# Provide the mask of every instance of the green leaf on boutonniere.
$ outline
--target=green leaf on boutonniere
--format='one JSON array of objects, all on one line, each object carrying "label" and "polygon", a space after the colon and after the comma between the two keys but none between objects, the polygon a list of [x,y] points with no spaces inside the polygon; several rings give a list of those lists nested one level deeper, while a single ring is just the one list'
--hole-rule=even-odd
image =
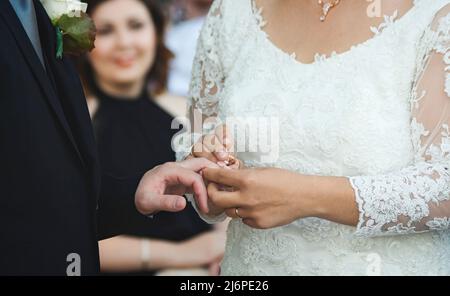
[{"label": "green leaf on boutonniere", "polygon": [[92,50],[95,46],[94,45],[96,29],[94,23],[90,17],[86,13],[82,13],[79,17],[75,16],[63,15],[57,20],[56,25],[62,31],[63,37],[63,50],[65,54],[79,55]]}]

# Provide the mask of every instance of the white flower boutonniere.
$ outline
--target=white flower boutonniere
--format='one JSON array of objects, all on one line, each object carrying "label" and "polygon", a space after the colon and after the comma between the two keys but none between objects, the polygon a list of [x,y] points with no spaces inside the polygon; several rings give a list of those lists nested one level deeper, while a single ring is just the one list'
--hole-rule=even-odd
[{"label": "white flower boutonniere", "polygon": [[86,13],[88,4],[75,0],[40,0],[56,29],[57,45],[56,54],[57,58],[62,58],[63,54],[79,55],[88,51],[91,51],[94,47],[95,35],[96,31],[95,26],[91,18]]}]

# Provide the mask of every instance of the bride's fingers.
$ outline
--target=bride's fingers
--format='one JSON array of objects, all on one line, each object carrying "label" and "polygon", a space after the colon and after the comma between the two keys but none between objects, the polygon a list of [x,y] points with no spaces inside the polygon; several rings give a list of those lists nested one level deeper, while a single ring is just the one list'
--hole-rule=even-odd
[{"label": "bride's fingers", "polygon": [[241,169],[245,167],[243,166],[242,162],[238,159],[236,159],[235,163],[231,165],[228,166],[228,168],[238,170],[236,169]]},{"label": "bride's fingers", "polygon": [[225,148],[221,143],[218,138],[214,135],[207,135],[202,138],[202,141],[196,143],[192,150],[192,154],[196,157],[203,157],[215,162],[219,161],[223,161],[229,158]]},{"label": "bride's fingers", "polygon": [[212,204],[216,207],[224,209],[230,208],[239,207],[243,206],[243,202],[238,192],[234,191],[233,192],[227,191],[221,191],[218,184],[214,183],[208,183],[207,190],[208,198]]},{"label": "bride's fingers", "polygon": [[226,160],[224,160],[229,167],[233,169],[238,168],[238,164],[236,164],[237,160],[234,153],[234,138],[230,132],[226,125],[222,125],[217,128],[215,132],[217,137],[223,146],[226,151],[227,151],[228,155]]},{"label": "bride's fingers", "polygon": [[192,150],[192,155],[197,158],[205,158],[213,162],[217,162],[218,160],[212,152],[205,146],[204,146],[202,142],[199,142],[195,144]]},{"label": "bride's fingers", "polygon": [[234,139],[231,133],[227,127],[226,125],[222,125],[218,127],[217,128],[215,131],[216,136],[228,152],[233,152],[234,146]]},{"label": "bride's fingers", "polygon": [[221,169],[209,168],[207,168],[203,170],[203,177],[207,180],[211,182],[214,182],[233,187],[240,188],[242,183],[243,174],[241,170]]},{"label": "bride's fingers", "polygon": [[225,212],[228,217],[235,219],[244,219],[249,216],[246,210],[242,208],[228,208],[230,209],[226,209]]},{"label": "bride's fingers", "polygon": [[207,135],[209,136],[205,136],[203,142],[203,146],[213,153],[214,156],[220,161],[224,161],[228,160],[229,156],[229,153],[228,153],[226,148],[222,143],[220,139],[215,135]]}]

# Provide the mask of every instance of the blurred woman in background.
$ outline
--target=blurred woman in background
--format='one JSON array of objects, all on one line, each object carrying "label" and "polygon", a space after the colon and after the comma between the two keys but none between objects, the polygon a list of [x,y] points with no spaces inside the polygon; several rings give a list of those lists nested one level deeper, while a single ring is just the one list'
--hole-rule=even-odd
[{"label": "blurred woman in background", "polygon": [[[174,117],[184,113],[184,101],[164,94],[167,82],[168,63],[172,55],[164,45],[165,17],[156,1],[144,0],[89,0],[89,12],[97,27],[96,48],[87,56],[80,59],[79,66],[86,93],[96,135],[101,165],[104,172],[118,176],[125,176],[142,172],[159,164],[176,159],[170,145],[172,137],[178,130],[170,128]],[[102,271],[115,273],[136,272],[153,274],[157,271],[170,269],[184,270],[182,274],[212,274],[218,274],[218,264],[224,252],[225,237],[223,225],[213,229],[199,218],[189,203],[187,208],[179,213],[159,213],[152,219],[137,214],[129,219],[140,219],[140,227],[131,233],[100,242],[100,255]]]}]

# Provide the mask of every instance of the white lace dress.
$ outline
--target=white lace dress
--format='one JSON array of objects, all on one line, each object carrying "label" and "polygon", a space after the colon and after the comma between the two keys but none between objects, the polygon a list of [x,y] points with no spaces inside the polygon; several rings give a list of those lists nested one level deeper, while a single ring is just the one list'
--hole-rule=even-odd
[{"label": "white lace dress", "polygon": [[[237,155],[250,167],[274,166],[304,174],[348,177],[354,189],[360,213],[359,223],[355,228],[315,218],[301,219],[285,226],[267,230],[252,229],[235,218],[229,225],[225,257],[222,264],[222,275],[450,275],[450,14],[450,0],[416,0],[413,8],[399,18],[395,13],[377,28],[372,28],[374,37],[344,52],[327,57],[318,55],[313,63],[305,64],[276,47],[263,30],[264,20],[252,0],[215,0],[199,39],[191,88],[191,105],[206,114],[224,119],[228,117],[277,117],[280,121],[279,158],[268,164],[253,154],[241,153]],[[183,158],[190,145],[188,132],[177,139],[178,159]],[[199,135],[192,134],[195,141]]]}]

